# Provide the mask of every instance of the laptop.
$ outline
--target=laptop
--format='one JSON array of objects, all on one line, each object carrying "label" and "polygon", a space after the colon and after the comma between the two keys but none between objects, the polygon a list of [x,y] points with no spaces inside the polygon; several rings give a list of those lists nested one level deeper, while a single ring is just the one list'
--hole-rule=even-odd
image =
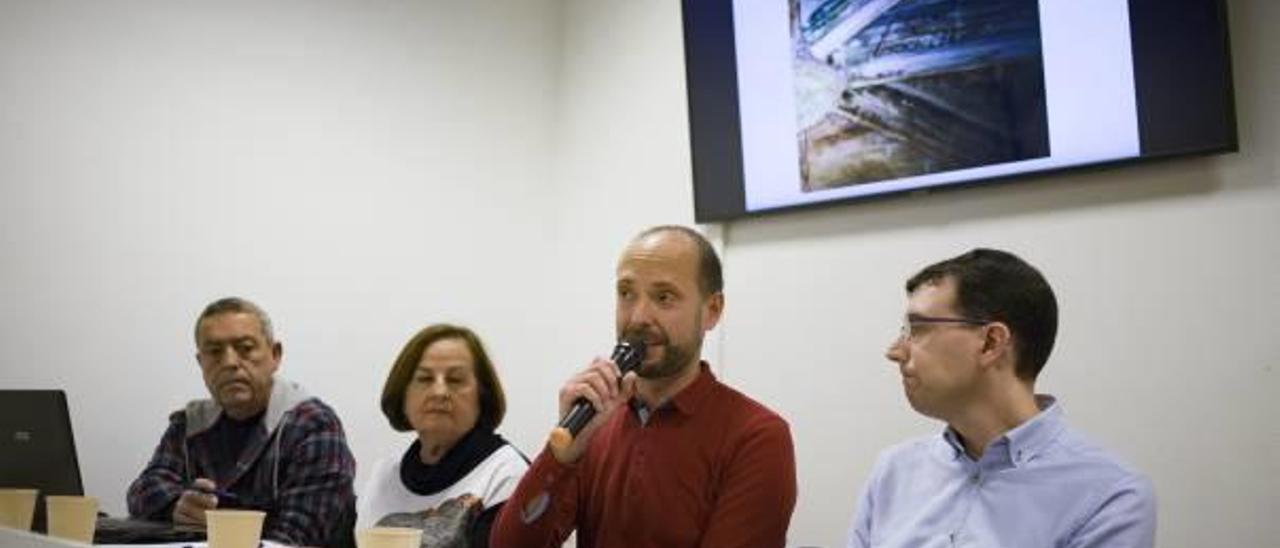
[{"label": "laptop", "polygon": [[[0,390],[0,487],[34,488],[39,490],[32,527],[33,531],[45,532],[45,497],[49,495],[84,495],[83,488],[66,396],[62,390]],[[94,543],[110,544],[203,541],[206,532],[200,527],[125,518],[103,517],[98,519]]]},{"label": "laptop", "polygon": [[32,530],[45,531],[45,495],[83,495],[83,490],[65,394],[60,390],[0,390],[0,487],[34,488],[39,490]]}]

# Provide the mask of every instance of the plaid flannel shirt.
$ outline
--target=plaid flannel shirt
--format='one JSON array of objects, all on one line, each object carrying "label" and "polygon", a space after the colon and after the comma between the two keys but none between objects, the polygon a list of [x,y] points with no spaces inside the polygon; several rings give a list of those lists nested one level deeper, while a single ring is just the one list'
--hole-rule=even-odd
[{"label": "plaid flannel shirt", "polygon": [[263,538],[296,545],[325,545],[339,533],[336,529],[354,508],[353,484],[355,461],[347,445],[340,421],[332,409],[318,399],[306,398],[284,412],[272,430],[262,427],[254,431],[236,463],[227,476],[217,477],[213,463],[208,428],[188,434],[188,412],[178,411],[170,416],[170,423],[150,462],[129,488],[127,499],[129,514],[138,517],[168,521],[179,496],[197,478],[210,478],[221,488],[237,496],[237,506],[266,510],[267,516],[263,530]]}]

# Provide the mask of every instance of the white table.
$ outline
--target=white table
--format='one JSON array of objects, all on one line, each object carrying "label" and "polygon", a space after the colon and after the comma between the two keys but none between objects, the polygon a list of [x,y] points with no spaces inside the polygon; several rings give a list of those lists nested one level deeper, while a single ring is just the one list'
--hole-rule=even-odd
[{"label": "white table", "polygon": [[[87,545],[67,540],[15,529],[0,527],[0,548],[83,548]],[[94,545],[101,546],[123,548],[207,548],[207,544],[203,542],[183,542],[181,543],[150,544],[112,545]],[[285,545],[268,540],[262,542],[263,548],[289,548]]]}]

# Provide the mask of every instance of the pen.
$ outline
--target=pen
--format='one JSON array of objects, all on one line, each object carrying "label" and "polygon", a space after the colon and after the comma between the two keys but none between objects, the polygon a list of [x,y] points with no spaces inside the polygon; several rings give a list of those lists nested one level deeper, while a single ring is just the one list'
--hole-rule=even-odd
[{"label": "pen", "polygon": [[216,488],[212,490],[194,485],[190,486],[190,488],[205,494],[213,495],[218,498],[220,505],[225,501],[227,503],[234,503],[238,501],[238,497],[234,493]]}]

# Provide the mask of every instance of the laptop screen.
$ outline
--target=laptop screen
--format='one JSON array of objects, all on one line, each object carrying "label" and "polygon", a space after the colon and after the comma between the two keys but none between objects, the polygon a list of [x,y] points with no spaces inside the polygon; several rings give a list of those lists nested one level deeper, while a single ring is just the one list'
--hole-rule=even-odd
[{"label": "laptop screen", "polygon": [[[83,489],[66,397],[62,390],[0,390],[0,487],[38,488],[41,499],[47,495],[83,495]],[[38,500],[36,510],[35,525],[38,529],[43,521],[44,500]]]}]

